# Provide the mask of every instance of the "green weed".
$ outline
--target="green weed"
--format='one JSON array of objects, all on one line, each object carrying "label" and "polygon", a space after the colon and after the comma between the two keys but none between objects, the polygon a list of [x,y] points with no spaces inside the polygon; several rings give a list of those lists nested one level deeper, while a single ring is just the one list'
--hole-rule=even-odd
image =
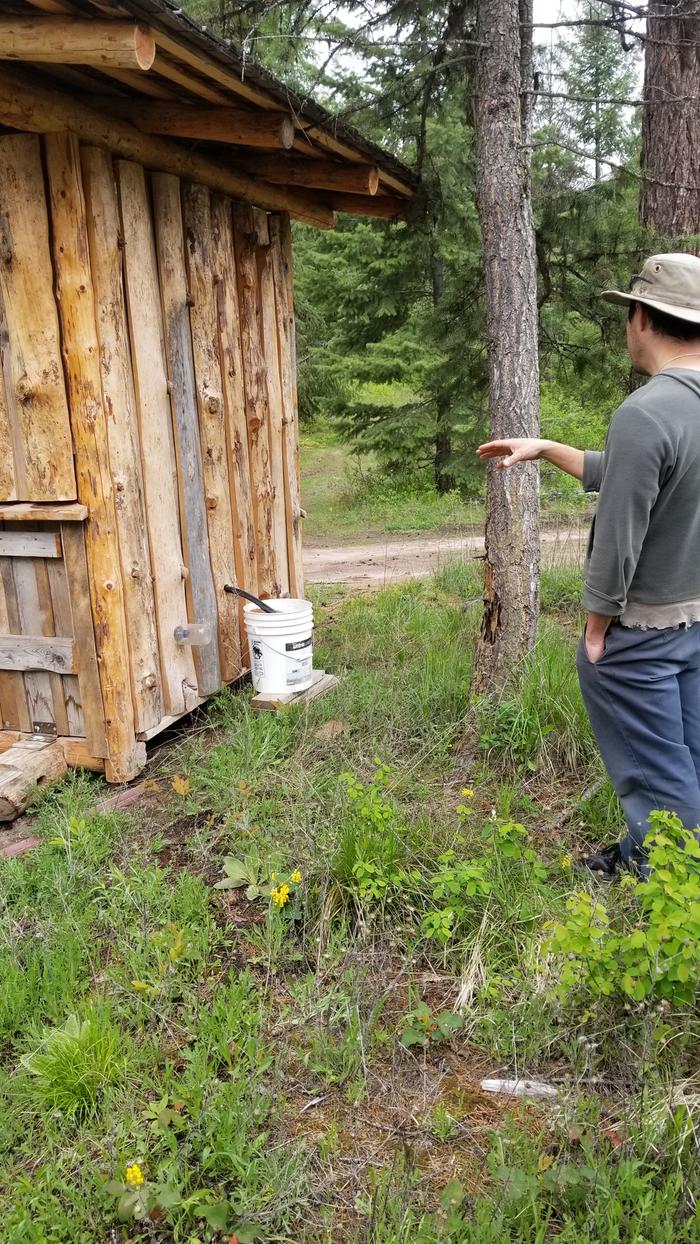
[{"label": "green weed", "polygon": [[24,1081],[24,1094],[28,1102],[40,1109],[55,1110],[68,1117],[83,1117],[95,1111],[106,1089],[123,1082],[126,1068],[120,1033],[104,1012],[92,1011],[83,1019],[72,1013],[61,1027],[47,1030],[36,1047],[22,1059],[22,1066],[27,1074]]}]

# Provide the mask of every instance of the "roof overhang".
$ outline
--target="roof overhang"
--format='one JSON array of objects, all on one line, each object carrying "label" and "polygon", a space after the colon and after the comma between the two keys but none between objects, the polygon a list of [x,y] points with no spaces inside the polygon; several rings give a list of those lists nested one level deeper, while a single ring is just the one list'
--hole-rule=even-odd
[{"label": "roof overhang", "polygon": [[242,53],[206,32],[168,0],[8,0],[2,7],[0,27],[0,124],[12,128],[69,128],[86,140],[108,146],[124,158],[138,158],[141,149],[144,163],[195,177],[255,205],[273,210],[289,210],[294,217],[322,227],[332,226],[336,210],[390,219],[405,216],[417,182],[410,169],[310,99],[302,99]]}]

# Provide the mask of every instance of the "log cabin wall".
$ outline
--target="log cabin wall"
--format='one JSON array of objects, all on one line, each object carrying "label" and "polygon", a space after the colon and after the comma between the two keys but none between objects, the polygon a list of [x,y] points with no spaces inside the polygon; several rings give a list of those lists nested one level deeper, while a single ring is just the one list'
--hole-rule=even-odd
[{"label": "log cabin wall", "polygon": [[[26,734],[56,732],[70,760],[104,768],[109,781],[127,780],[144,765],[146,740],[242,673],[248,662],[238,603],[222,589],[231,580],[261,595],[303,595],[290,233],[289,218],[234,202],[221,193],[110,155],[68,133],[0,135],[0,699],[2,748]],[[187,621],[212,621],[215,639],[203,648],[176,644],[174,629]]]}]

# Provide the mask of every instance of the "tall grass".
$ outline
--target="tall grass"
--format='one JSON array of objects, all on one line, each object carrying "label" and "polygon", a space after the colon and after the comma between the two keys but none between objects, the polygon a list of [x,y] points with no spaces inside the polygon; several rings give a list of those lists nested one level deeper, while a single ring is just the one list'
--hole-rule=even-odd
[{"label": "tall grass", "polygon": [[516,769],[543,770],[550,773],[583,771],[597,764],[598,754],[580,693],[575,663],[575,643],[563,635],[559,627],[545,619],[541,622],[535,649],[525,661],[516,692],[506,692],[499,700],[483,700],[478,708],[482,746],[488,762]]}]

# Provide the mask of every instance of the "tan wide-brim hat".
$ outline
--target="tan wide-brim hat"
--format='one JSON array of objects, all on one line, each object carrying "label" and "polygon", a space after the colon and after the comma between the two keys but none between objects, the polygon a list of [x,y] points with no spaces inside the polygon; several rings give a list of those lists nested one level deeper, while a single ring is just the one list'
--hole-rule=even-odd
[{"label": "tan wide-brim hat", "polygon": [[671,253],[651,256],[644,264],[641,272],[632,277],[628,291],[608,290],[601,292],[600,297],[609,302],[622,305],[638,302],[685,321],[700,323],[700,257],[682,253]]}]

